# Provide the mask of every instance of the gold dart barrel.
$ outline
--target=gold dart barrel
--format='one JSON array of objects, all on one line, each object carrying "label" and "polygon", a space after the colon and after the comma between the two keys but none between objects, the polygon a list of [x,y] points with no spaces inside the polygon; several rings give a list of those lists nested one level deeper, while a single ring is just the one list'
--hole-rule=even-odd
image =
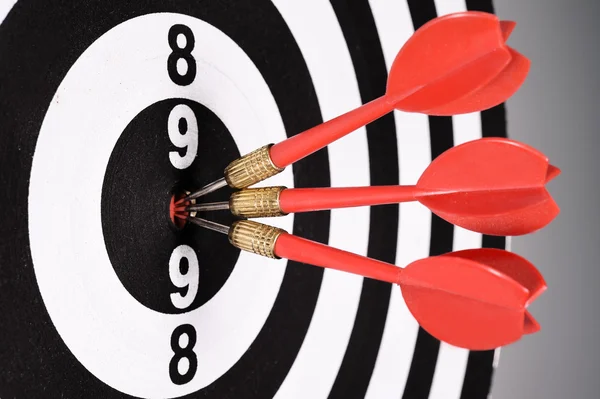
[{"label": "gold dart barrel", "polygon": [[242,250],[270,258],[279,259],[275,253],[275,244],[277,239],[282,233],[286,233],[284,230],[253,221],[245,220],[233,222],[228,235],[229,240],[232,245]]},{"label": "gold dart barrel", "polygon": [[287,215],[282,210],[280,206],[280,193],[287,188],[281,186],[277,187],[251,188],[235,192],[230,196],[229,205],[230,210],[234,215],[245,218],[251,218],[274,217]]},{"label": "gold dart barrel", "polygon": [[269,144],[239,158],[228,165],[224,172],[224,176],[227,183],[230,187],[238,189],[246,188],[250,186],[266,179],[279,173],[284,170],[274,165],[270,157],[269,150],[272,144]]}]

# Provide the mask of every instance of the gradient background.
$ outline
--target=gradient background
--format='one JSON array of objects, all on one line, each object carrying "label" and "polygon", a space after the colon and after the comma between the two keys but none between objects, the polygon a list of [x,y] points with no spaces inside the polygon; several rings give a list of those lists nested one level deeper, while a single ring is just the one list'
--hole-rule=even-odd
[{"label": "gradient background", "polygon": [[561,208],[561,214],[549,227],[532,236],[512,238],[512,250],[533,262],[546,278],[549,288],[529,309],[542,326],[542,331],[502,350],[492,393],[494,399],[592,399],[600,397],[600,346],[596,341],[600,336],[599,310],[600,286],[600,214],[598,207],[600,163],[596,154],[600,146],[600,136],[597,131],[600,112],[600,87],[597,75],[600,69],[599,34],[600,0],[494,0],[496,12],[502,19],[516,20],[518,24],[508,43],[532,59],[532,69],[524,86],[507,104],[509,136],[538,148],[549,156],[552,163],[564,171],[548,188]]}]

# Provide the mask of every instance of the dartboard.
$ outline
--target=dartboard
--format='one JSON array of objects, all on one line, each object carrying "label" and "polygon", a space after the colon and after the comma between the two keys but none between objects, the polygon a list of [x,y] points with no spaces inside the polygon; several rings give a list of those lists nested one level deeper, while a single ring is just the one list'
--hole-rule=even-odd
[{"label": "dartboard", "polygon": [[[266,144],[280,141],[383,95],[393,57],[415,29],[437,16],[466,9],[494,12],[489,0],[334,0],[246,0],[44,1],[20,0],[0,3],[0,332],[0,398],[126,398],[487,398],[490,389],[498,351],[469,351],[441,343],[421,329],[392,285],[332,270],[242,253],[216,232],[169,223],[168,204],[174,189],[192,190],[219,178],[230,161]],[[413,184],[433,159],[452,146],[484,136],[506,136],[503,105],[478,113],[443,118],[395,111],[297,163],[267,181],[270,186],[309,187]],[[466,248],[507,246],[505,238],[485,236],[450,225],[417,203],[288,215],[268,222],[306,238],[402,266],[420,258]],[[206,217],[227,225],[234,220],[228,212],[212,212]],[[206,201],[226,200],[232,191],[226,187],[207,196]]]}]

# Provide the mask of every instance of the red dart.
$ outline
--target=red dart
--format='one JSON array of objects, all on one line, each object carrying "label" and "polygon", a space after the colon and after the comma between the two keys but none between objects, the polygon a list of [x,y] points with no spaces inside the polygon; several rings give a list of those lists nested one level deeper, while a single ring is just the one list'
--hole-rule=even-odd
[{"label": "red dart", "polygon": [[359,206],[379,205],[417,200],[441,217],[449,222],[467,229],[490,235],[504,235],[517,236],[531,233],[544,227],[556,217],[560,210],[545,187],[546,183],[561,172],[558,168],[549,164],[546,156],[533,148],[522,143],[502,138],[482,138],[451,148],[432,161],[415,186],[384,186],[341,188],[286,189],[280,193],[279,205],[283,213],[291,213]]},{"label": "red dart", "polygon": [[347,207],[389,204],[417,200],[446,221],[466,229],[486,234],[517,236],[531,233],[548,225],[561,211],[546,189],[545,184],[560,173],[560,169],[549,164],[546,156],[530,146],[505,138],[486,138],[468,142],[449,149],[431,162],[415,186],[381,186],[367,187],[290,189],[281,191],[279,202],[283,213],[304,212]]},{"label": "red dart", "polygon": [[335,248],[290,234],[281,229],[248,220],[236,221],[229,227],[200,218],[187,216],[186,221],[227,235],[231,244],[239,249],[270,258],[283,258],[315,266],[337,270],[399,285],[409,310],[422,327],[435,337],[452,345],[473,350],[486,350],[509,344],[520,339],[523,334],[530,334],[539,330],[539,325],[525,309],[546,289],[546,283],[534,266],[522,257],[506,251],[494,249],[477,249],[454,252],[415,261],[403,269],[394,265]]},{"label": "red dart", "polygon": [[494,249],[479,249],[460,251],[419,260],[402,269],[393,265],[347,252],[282,232],[276,240],[274,253],[279,257],[317,266],[339,270],[399,285],[408,308],[419,324],[433,336],[452,345],[473,350],[487,350],[512,343],[520,339],[523,334],[530,334],[539,330],[539,325],[525,309],[547,288],[544,279],[532,264],[518,255],[506,251]]},{"label": "red dart", "polygon": [[[323,147],[395,109],[411,112],[428,112],[449,103],[460,102],[462,98],[483,88],[499,76],[511,61],[511,54],[506,45],[500,21],[492,14],[477,12],[461,12],[440,17],[432,20],[416,31],[400,50],[392,66],[385,95],[356,109],[277,144],[270,149],[270,157],[276,167],[283,168],[307,156]],[[496,85],[481,94],[494,93],[494,98],[485,103],[495,103],[499,97],[505,100],[520,82],[507,88],[503,85]],[[462,107],[470,112],[474,105],[472,100]],[[503,79],[511,83],[515,79],[510,75]]]},{"label": "red dart", "polygon": [[[395,109],[410,112],[417,112],[433,115],[444,115],[450,113],[469,113],[489,108],[503,102],[521,86],[529,70],[529,61],[506,46],[505,42],[514,27],[514,21],[499,21],[495,15],[481,12],[468,11],[446,15],[433,19],[416,31],[402,47],[391,67],[385,95],[356,109],[296,135],[279,143],[262,147],[231,162],[224,171],[224,177],[207,185],[187,196],[184,200],[196,199],[227,185],[237,189],[246,188],[277,174],[291,164],[300,160]],[[513,56],[518,58],[513,62]]]},{"label": "red dart", "polygon": [[228,209],[237,216],[248,218],[280,216],[288,214],[351,207],[380,205],[412,201],[418,201],[442,218],[449,222],[467,229],[485,234],[517,236],[531,233],[544,227],[556,217],[560,210],[544,186],[560,173],[560,169],[549,164],[547,156],[529,146],[506,138],[484,138],[465,143],[448,150],[432,161],[414,186],[380,186],[337,188],[314,188],[288,189],[284,187],[268,187],[244,189],[233,193],[227,202],[182,206],[175,208],[176,212],[206,211]]}]

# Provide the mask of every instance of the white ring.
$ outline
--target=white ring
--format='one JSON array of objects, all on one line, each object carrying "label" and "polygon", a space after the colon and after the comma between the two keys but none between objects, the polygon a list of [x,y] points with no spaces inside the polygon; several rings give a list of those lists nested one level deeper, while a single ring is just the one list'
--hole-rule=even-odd
[{"label": "white ring", "polygon": [[[120,135],[135,116],[153,103],[169,98],[187,98],[207,106],[223,121],[232,134],[241,153],[246,153],[267,143],[285,139],[285,131],[275,102],[259,71],[241,49],[227,36],[206,22],[184,15],[162,13],[138,17],[116,26],[91,45],[74,64],[56,92],[41,128],[33,160],[29,191],[29,228],[32,257],[37,280],[44,303],[60,336],[77,359],[100,380],[125,394],[150,398],[176,397],[195,392],[213,382],[235,364],[255,339],[271,310],[285,271],[285,264],[243,252],[229,279],[219,292],[203,306],[185,314],[169,315],[150,310],[135,300],[122,285],[111,266],[105,246],[101,223],[100,199],[105,171],[112,151]],[[171,52],[167,39],[169,28],[177,22],[191,27],[196,39],[193,55],[197,63],[197,74],[192,85],[184,87],[173,84],[167,72],[167,58]],[[198,358],[198,369],[192,381],[179,387],[170,381],[168,367],[173,354],[170,345],[171,334],[175,328],[186,323],[192,324],[198,334],[194,350]],[[294,186],[290,169],[269,180],[269,184]],[[290,230],[294,219],[290,215],[271,224]]]}]

